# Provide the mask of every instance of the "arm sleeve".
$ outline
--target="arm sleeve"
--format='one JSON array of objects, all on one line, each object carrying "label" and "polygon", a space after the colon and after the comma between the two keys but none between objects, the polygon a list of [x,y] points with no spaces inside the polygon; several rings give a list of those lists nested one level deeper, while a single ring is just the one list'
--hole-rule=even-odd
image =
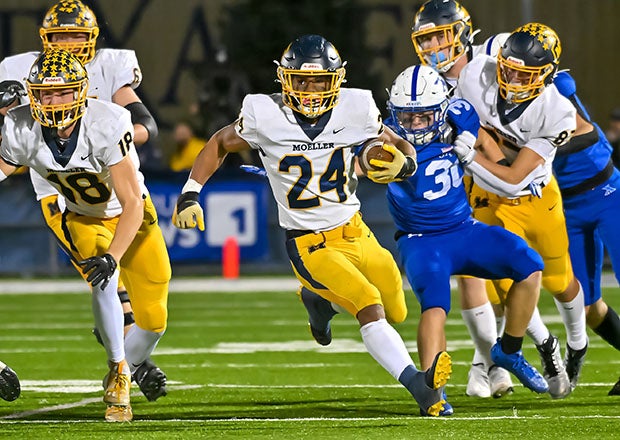
[{"label": "arm sleeve", "polygon": [[470,172],[473,175],[475,183],[485,190],[492,192],[502,197],[515,197],[537,177],[546,173],[544,164],[538,166],[527,175],[521,182],[514,184],[507,183],[493,174],[477,162],[474,161],[466,166],[466,170]]}]

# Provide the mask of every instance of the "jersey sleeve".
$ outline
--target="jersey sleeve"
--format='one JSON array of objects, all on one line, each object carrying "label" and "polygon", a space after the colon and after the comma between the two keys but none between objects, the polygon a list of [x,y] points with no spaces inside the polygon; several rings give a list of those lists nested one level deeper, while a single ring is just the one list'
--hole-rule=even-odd
[{"label": "jersey sleeve", "polygon": [[1,133],[0,156],[4,161],[10,165],[16,166],[20,166],[22,162],[21,159],[20,151],[15,142],[15,138],[12,134],[15,130],[15,126],[13,118],[10,117],[11,112],[9,112],[2,127]]},{"label": "jersey sleeve", "polygon": [[132,89],[136,89],[141,83],[142,79],[142,75],[135,52],[132,50],[119,50],[114,52],[114,67],[113,90],[116,91],[128,84]]},{"label": "jersey sleeve", "polygon": [[[108,166],[112,166],[122,161],[124,157],[128,155],[131,149],[136,149],[133,140],[134,134],[133,125],[131,121],[131,117],[129,112],[123,109],[116,123],[116,129],[107,142],[101,142],[100,155],[104,164]],[[116,142],[116,145],[108,145],[112,142]]]},{"label": "jersey sleeve", "polygon": [[365,131],[369,139],[375,137],[379,136],[384,132],[384,127],[381,114],[372,96],[371,92],[368,92],[367,96],[368,102],[368,115],[365,127]]},{"label": "jersey sleeve", "polygon": [[488,56],[495,57],[498,55],[500,49],[508,38],[511,33],[499,33],[492,36],[488,38],[480,45],[474,46],[473,56],[477,56],[483,54]]},{"label": "jersey sleeve", "polygon": [[568,142],[576,128],[576,109],[567,99],[560,95],[555,88],[550,87],[549,94],[548,94],[551,99],[547,101],[549,110],[545,112],[538,120],[537,124],[540,128],[539,132],[524,144],[526,146],[545,158],[552,158],[555,153],[556,148],[561,146]]},{"label": "jersey sleeve", "polygon": [[255,113],[255,106],[256,100],[253,95],[247,95],[243,101],[241,110],[235,128],[236,133],[249,144],[252,148],[257,149],[259,146],[257,123]]}]

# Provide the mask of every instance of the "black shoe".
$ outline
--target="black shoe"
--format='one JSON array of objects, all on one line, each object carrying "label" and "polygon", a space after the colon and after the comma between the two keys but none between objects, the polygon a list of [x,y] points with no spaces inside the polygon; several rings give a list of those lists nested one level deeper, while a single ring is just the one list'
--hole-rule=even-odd
[{"label": "black shoe", "polygon": [[329,345],[332,340],[332,336],[330,322],[332,318],[337,312],[333,310],[330,302],[319,295],[303,287],[300,289],[300,296],[309,316],[309,325],[311,333],[316,342],[323,346]]},{"label": "black shoe", "polygon": [[608,393],[609,396],[616,396],[620,395],[620,378]]},{"label": "black shoe", "polygon": [[312,335],[316,342],[323,346],[326,346],[330,344],[332,340],[332,336],[331,329],[330,325],[328,324],[327,328],[322,331],[315,328],[310,324],[308,324]]},{"label": "black shoe", "polygon": [[585,356],[587,351],[588,345],[583,348],[579,350],[573,350],[567,343],[564,363],[565,361],[566,370],[571,384],[571,388],[574,389],[576,386],[579,379],[582,368],[585,361]]},{"label": "black shoe", "polygon": [[147,358],[136,370],[131,377],[136,383],[148,401],[154,401],[163,396],[167,395],[166,384],[166,375],[160,368],[156,366],[150,358]]},{"label": "black shoe", "polygon": [[551,334],[541,345],[536,346],[540,356],[543,371],[543,375],[549,386],[549,393],[552,398],[557,399],[565,398],[571,393],[573,389],[563,361],[561,356],[559,339]]},{"label": "black shoe", "polygon": [[7,401],[13,401],[17,399],[20,395],[21,388],[19,380],[17,374],[10,368],[1,362],[0,363],[0,398]]}]

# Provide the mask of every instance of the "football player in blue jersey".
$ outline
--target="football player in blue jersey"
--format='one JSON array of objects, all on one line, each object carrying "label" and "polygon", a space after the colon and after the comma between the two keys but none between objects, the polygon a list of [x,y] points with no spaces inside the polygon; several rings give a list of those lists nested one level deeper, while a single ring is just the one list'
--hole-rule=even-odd
[{"label": "football player in blue jersey", "polygon": [[390,212],[397,228],[395,236],[398,248],[407,277],[421,306],[422,312],[418,329],[418,351],[422,368],[431,364],[435,355],[446,348],[445,323],[450,307],[450,275],[469,275],[487,279],[511,278],[514,282],[506,297],[506,325],[504,333],[491,350],[491,356],[495,364],[510,371],[528,388],[539,393],[548,392],[548,382],[524,359],[521,349],[524,334],[538,300],[543,262],[541,257],[520,237],[498,226],[489,226],[474,219],[462,181],[464,171],[463,164],[472,161],[474,153],[463,149],[462,136],[477,133],[480,125],[478,117],[472,106],[465,100],[456,100],[449,104],[448,87],[438,72],[428,66],[414,65],[404,70],[395,80],[391,88],[388,103],[390,117],[384,123],[415,145],[419,167],[417,173],[402,182],[389,182],[387,194]]},{"label": "football player in blue jersey", "polygon": [[[502,33],[491,36],[481,45],[473,45],[474,35],[479,31],[474,31],[470,15],[461,3],[454,0],[429,0],[420,7],[415,15],[411,38],[420,63],[435,68],[451,87],[455,87],[462,70],[475,58],[486,55],[496,57],[511,33]],[[468,379],[466,392],[467,396],[488,397],[500,397],[513,391],[510,376],[499,367],[489,371],[489,348],[493,343],[491,326],[497,325],[497,332],[501,333],[504,323],[501,297],[492,282],[482,280],[470,277],[457,277],[459,288],[463,293],[461,297],[461,312],[476,347]],[[571,382],[563,361],[559,339],[549,331],[536,307],[526,333],[534,342],[539,353],[544,375],[549,385],[549,394],[554,398],[565,398],[571,391]],[[580,362],[571,354],[570,360],[573,382],[576,383]],[[465,177],[464,184],[470,192],[475,188],[470,177]],[[585,353],[584,349],[578,351],[582,360]],[[564,309],[564,305],[557,304],[558,309]],[[493,320],[493,311],[496,315],[496,325]],[[493,305],[484,300],[487,296]]]},{"label": "football player in blue jersey", "polygon": [[[561,94],[569,99],[577,111],[577,126],[573,137],[557,151],[552,167],[562,195],[569,239],[569,250],[574,272],[582,284],[586,309],[586,321],[588,326],[614,348],[620,350],[620,319],[616,311],[603,301],[601,290],[601,274],[603,266],[604,248],[608,251],[616,277],[620,283],[620,236],[617,232],[617,220],[620,216],[620,172],[614,167],[611,156],[612,148],[601,129],[591,118],[576,94],[576,83],[567,71],[562,71],[555,75],[553,82]],[[565,360],[572,387],[576,385],[585,353],[567,347]],[[620,379],[610,391],[608,395],[620,395]]]}]

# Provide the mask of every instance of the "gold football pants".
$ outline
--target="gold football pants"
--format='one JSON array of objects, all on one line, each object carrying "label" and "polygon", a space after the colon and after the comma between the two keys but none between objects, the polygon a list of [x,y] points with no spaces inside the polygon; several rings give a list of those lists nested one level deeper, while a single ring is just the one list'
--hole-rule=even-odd
[{"label": "gold football pants", "polygon": [[309,233],[287,240],[287,249],[295,275],[305,287],[345,309],[355,317],[360,310],[372,305],[383,305],[387,320],[393,323],[403,322],[407,315],[407,311],[400,272],[390,252],[382,247],[366,224],[361,220],[361,216],[358,212],[348,223],[332,230],[320,233]]},{"label": "gold football pants", "polygon": [[[470,194],[470,203],[473,209],[473,214],[476,219],[488,224],[501,226],[525,239],[529,246],[540,254],[544,262],[542,284],[547,290],[556,295],[565,291],[574,277],[568,249],[569,245],[561,196],[556,180],[554,178],[542,189],[542,198],[527,196],[512,199],[504,198],[484,190],[475,184]],[[494,283],[500,297],[493,298],[493,289],[489,289],[490,300],[496,304],[505,297],[506,293],[512,284],[512,280],[501,280]]]},{"label": "gold football pants", "polygon": [[[126,287],[132,306],[136,323],[141,329],[156,332],[165,331],[167,320],[167,308],[168,286],[171,275],[170,263],[163,235],[157,223],[157,215],[152,200],[148,196],[144,202],[144,219],[132,243],[119,263],[120,277]],[[64,212],[59,227],[66,246],[77,261],[94,256],[101,255],[106,252],[113,237],[119,217],[104,219],[84,216],[71,212]]]}]

